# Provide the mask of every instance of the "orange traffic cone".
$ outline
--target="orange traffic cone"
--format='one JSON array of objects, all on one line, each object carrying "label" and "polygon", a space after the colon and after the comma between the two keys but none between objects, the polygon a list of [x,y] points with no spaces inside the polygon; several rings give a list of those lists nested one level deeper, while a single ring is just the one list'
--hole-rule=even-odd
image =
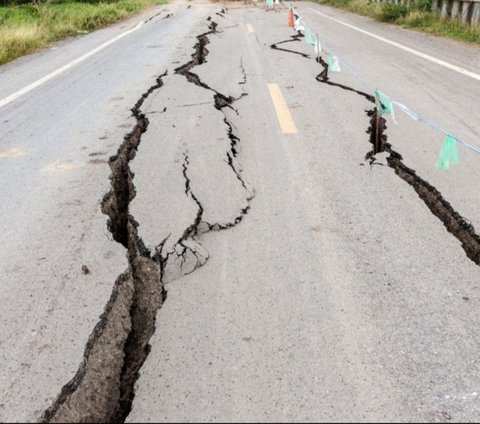
[{"label": "orange traffic cone", "polygon": [[290,28],[294,28],[294,19],[293,10],[291,7],[288,11],[288,25]]}]

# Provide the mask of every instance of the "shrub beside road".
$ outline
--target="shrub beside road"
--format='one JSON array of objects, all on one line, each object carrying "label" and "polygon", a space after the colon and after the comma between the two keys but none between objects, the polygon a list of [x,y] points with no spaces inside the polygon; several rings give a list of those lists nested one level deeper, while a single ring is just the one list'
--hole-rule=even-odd
[{"label": "shrub beside road", "polygon": [[34,51],[62,38],[87,32],[112,23],[138,12],[152,5],[165,3],[165,0],[71,0],[38,2],[34,3],[16,0],[0,7],[0,64],[3,64],[20,56]]}]

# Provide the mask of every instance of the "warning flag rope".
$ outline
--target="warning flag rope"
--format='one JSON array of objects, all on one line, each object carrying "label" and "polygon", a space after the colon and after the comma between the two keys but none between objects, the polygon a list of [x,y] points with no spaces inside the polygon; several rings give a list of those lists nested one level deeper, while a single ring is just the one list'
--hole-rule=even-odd
[{"label": "warning flag rope", "polygon": [[[416,113],[400,102],[393,100],[384,93],[379,90],[349,64],[344,60],[335,55],[332,50],[319,40],[318,32],[315,37],[304,19],[291,4],[281,0],[278,1],[288,6],[288,26],[298,32],[303,31],[307,44],[314,46],[317,58],[324,51],[327,55],[328,71],[340,72],[340,64],[349,70],[357,80],[358,80],[372,92],[379,101],[380,106],[380,114],[390,114],[397,125],[394,114],[394,105],[412,119],[418,122],[423,123],[446,137],[442,144],[438,160],[436,164],[437,169],[448,169],[450,164],[458,164],[458,155],[456,151],[456,144],[459,143],[471,151],[480,155],[480,148],[468,143],[445,130],[435,123],[427,119]],[[271,0],[265,0],[268,5],[272,4]]]}]

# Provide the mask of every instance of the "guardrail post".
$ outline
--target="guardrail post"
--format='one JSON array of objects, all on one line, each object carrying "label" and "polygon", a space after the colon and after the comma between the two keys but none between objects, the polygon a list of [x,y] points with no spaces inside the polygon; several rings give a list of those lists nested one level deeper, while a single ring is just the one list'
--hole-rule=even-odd
[{"label": "guardrail post", "polygon": [[450,16],[451,16],[452,19],[457,18],[459,14],[460,8],[460,1],[458,0],[454,0],[453,3]]},{"label": "guardrail post", "polygon": [[447,0],[443,0],[442,3],[441,16],[442,18],[446,18],[448,15],[449,1]]},{"label": "guardrail post", "polygon": [[461,19],[462,23],[466,24],[467,23],[470,21],[470,11],[472,3],[473,2],[468,1],[464,1],[462,2]]},{"label": "guardrail post", "polygon": [[472,25],[478,25],[480,22],[480,2],[475,2],[473,6],[473,9],[471,19],[470,21]]}]

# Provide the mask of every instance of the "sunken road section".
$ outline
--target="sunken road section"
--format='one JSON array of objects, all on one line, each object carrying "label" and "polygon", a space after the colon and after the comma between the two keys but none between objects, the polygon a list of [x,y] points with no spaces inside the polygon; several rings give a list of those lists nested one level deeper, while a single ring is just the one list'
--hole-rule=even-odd
[{"label": "sunken road section", "polygon": [[149,120],[141,111],[142,104],[149,95],[163,86],[164,73],[157,78],[155,83],[143,94],[132,109],[132,113],[136,120],[133,130],[126,135],[116,154],[109,159],[111,188],[102,201],[102,211],[109,217],[107,225],[114,239],[126,248],[129,268],[117,278],[110,298],[105,309],[87,342],[83,359],[75,376],[62,389],[56,400],[42,415],[40,422],[123,422],[130,411],[134,393],[134,383],[138,377],[138,373],[149,352],[148,342],[155,329],[155,317],[166,296],[162,282],[160,264],[153,260],[138,235],[137,229],[138,225],[129,213],[129,204],[135,196],[132,173],[128,163],[134,158],[141,141],[142,134],[147,131]]},{"label": "sunken road section", "polygon": [[[243,179],[240,172],[240,166],[236,160],[240,139],[233,131],[233,126],[224,113],[225,130],[230,140],[225,162],[247,193],[247,206],[240,209],[239,215],[231,222],[209,223],[202,220],[204,209],[200,200],[191,190],[191,183],[188,173],[189,160],[188,151],[184,153],[183,174],[185,181],[185,194],[197,204],[198,210],[194,221],[184,231],[172,250],[164,252],[165,239],[150,253],[137,232],[138,224],[130,213],[130,204],[136,195],[130,163],[134,159],[144,134],[148,129],[149,121],[142,109],[143,102],[154,92],[161,89],[166,72],[157,78],[154,84],[140,97],[131,111],[136,123],[131,132],[126,135],[116,154],[109,159],[111,188],[102,201],[102,212],[108,216],[107,226],[115,241],[125,247],[129,266],[115,281],[111,296],[85,347],[83,359],[75,375],[61,390],[55,401],[40,417],[40,422],[124,422],[130,412],[135,394],[134,387],[140,370],[150,351],[149,341],[155,330],[155,322],[158,310],[166,299],[167,294],[165,289],[166,271],[177,278],[193,271],[207,261],[209,256],[195,240],[203,233],[228,229],[240,223],[249,210],[254,192]],[[216,33],[217,24],[209,19],[210,24],[208,32],[199,35],[190,61],[175,71],[191,82],[213,92],[212,105],[213,111],[223,113],[222,108],[231,107],[237,99],[223,94],[207,86],[190,69],[206,62],[208,36]],[[240,84],[246,84],[246,78]]]}]

